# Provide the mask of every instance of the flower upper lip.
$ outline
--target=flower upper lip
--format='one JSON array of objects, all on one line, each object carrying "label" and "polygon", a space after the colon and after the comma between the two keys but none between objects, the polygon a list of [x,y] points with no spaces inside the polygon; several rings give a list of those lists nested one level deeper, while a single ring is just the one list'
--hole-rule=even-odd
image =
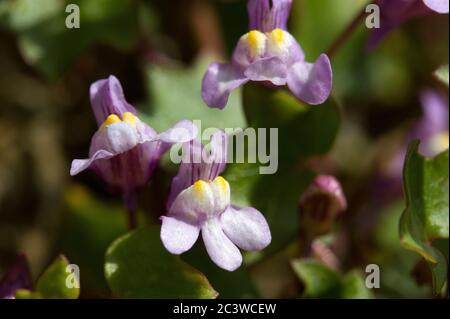
[{"label": "flower upper lip", "polygon": [[190,249],[194,244],[201,233],[207,251],[212,260],[220,267],[229,271],[237,269],[242,264],[242,255],[237,247],[247,250],[262,250],[272,241],[269,227],[263,215],[258,211],[251,207],[240,209],[230,204],[231,195],[229,183],[219,175],[225,168],[227,142],[227,135],[219,129],[213,136],[211,142],[211,153],[207,159],[200,157],[200,162],[193,161],[194,158],[199,158],[198,154],[203,152],[204,148],[200,142],[194,140],[184,145],[184,156],[178,174],[172,181],[171,190],[168,202],[168,212],[166,216],[162,216],[161,240],[168,251],[174,254],[180,254]]}]

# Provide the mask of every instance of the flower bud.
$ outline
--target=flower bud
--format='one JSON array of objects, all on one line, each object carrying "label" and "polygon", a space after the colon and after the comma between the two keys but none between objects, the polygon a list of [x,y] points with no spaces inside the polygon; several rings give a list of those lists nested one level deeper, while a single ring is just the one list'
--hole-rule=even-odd
[{"label": "flower bud", "polygon": [[299,205],[300,221],[300,226],[303,231],[307,233],[310,238],[312,238],[329,232],[337,216],[346,209],[347,206],[346,199],[343,193],[342,188],[338,180],[332,176],[320,175],[315,178],[305,191],[301,197]]}]

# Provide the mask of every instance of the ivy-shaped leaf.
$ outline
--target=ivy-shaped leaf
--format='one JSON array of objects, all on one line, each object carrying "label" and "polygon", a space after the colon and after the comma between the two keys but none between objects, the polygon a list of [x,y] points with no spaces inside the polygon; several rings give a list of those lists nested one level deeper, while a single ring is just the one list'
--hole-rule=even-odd
[{"label": "ivy-shaped leaf", "polygon": [[433,247],[433,240],[441,238],[449,239],[449,173],[448,169],[449,161],[449,155],[448,150],[433,158],[428,158],[421,156],[418,152],[419,142],[412,142],[409,147],[405,161],[403,177],[404,181],[404,189],[406,197],[406,207],[400,221],[400,236],[402,245],[406,248],[420,254],[428,263],[432,271],[433,283],[433,289],[436,294],[442,289],[447,277],[447,262],[444,256],[437,248]]},{"label": "ivy-shaped leaf", "polygon": [[244,88],[243,100],[245,115],[250,126],[254,128],[278,128],[278,138],[279,142],[278,149],[278,159],[281,164],[296,165],[300,159],[307,157],[318,155],[322,155],[328,152],[333,145],[339,128],[340,120],[340,114],[339,109],[331,96],[323,105],[311,106],[301,102],[297,99],[285,89],[275,89],[269,88],[259,83],[249,83]]},{"label": "ivy-shaped leaf", "polygon": [[113,242],[106,252],[105,273],[109,286],[116,295],[122,298],[206,298],[215,298],[218,294],[212,287],[204,275],[183,261],[177,256],[171,254],[164,249],[160,239],[160,227],[154,226],[147,228],[143,228],[127,234]]}]

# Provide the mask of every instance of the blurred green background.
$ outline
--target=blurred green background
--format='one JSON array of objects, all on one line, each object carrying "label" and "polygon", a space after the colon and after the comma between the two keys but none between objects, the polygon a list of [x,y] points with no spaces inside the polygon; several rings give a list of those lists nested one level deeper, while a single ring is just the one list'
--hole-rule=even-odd
[{"label": "blurred green background", "polygon": [[[109,293],[103,274],[104,251],[112,241],[126,231],[126,220],[119,196],[110,192],[91,171],[71,178],[68,170],[72,159],[86,156],[96,125],[89,103],[88,87],[94,81],[114,73],[122,83],[127,100],[136,106],[151,126],[158,130],[166,128],[179,118],[202,119],[205,126],[227,127],[244,127],[253,123],[242,107],[241,92],[235,92],[225,112],[208,109],[200,99],[200,82],[208,62],[214,59],[228,60],[239,37],[247,31],[246,1],[240,0],[71,0],[0,0],[0,273],[20,250],[27,254],[34,277],[38,276],[57,254],[62,253],[81,267],[82,297],[108,297]],[[448,15],[431,15],[412,20],[393,32],[373,52],[365,50],[369,31],[361,24],[331,59],[334,73],[333,95],[338,104],[340,124],[330,152],[302,160],[302,165],[317,172],[335,174],[342,182],[350,206],[332,234],[323,240],[330,243],[340,261],[343,274],[354,269],[362,272],[368,263],[380,263],[382,270],[382,287],[374,292],[376,297],[430,297],[430,286],[419,284],[428,281],[429,274],[416,255],[400,248],[397,229],[404,202],[401,196],[379,206],[371,192],[370,181],[391,155],[410,125],[421,117],[420,90],[431,87],[446,92],[432,76],[435,69],[448,62]],[[299,285],[289,261],[295,255],[296,201],[305,185],[290,172],[291,168],[282,169],[277,176],[269,177],[252,192],[252,203],[278,212],[276,229],[287,238],[274,236],[276,243],[264,258],[253,254],[245,255],[249,266],[232,274],[219,270],[205,259],[205,250],[197,247],[183,258],[205,274],[222,297],[294,297],[299,295]],[[302,46],[310,62],[331,46],[335,39],[368,2],[360,0],[295,0],[288,28]],[[154,224],[163,210],[170,179],[177,169],[164,160],[151,183],[140,197],[142,224]],[[236,187],[236,202],[241,203],[247,183],[251,183],[251,167],[229,167],[227,174],[231,184]],[[79,4],[81,12],[81,29],[65,29],[65,6],[69,3]],[[285,185],[276,198],[293,199],[289,204],[264,195],[264,189],[278,180]]]}]

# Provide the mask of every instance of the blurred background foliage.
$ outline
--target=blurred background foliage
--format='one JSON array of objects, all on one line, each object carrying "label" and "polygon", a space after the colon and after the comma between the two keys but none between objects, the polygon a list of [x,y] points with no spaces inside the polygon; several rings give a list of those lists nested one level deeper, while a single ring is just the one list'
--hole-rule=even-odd
[{"label": "blurred background foliage", "polygon": [[[214,266],[199,243],[182,259],[203,273],[221,297],[335,297],[342,298],[431,297],[430,273],[420,256],[401,248],[397,225],[406,202],[401,194],[381,194],[374,184],[374,179],[402,142],[409,127],[422,116],[419,98],[421,89],[432,87],[447,92],[433,77],[433,72],[448,61],[448,15],[431,15],[413,20],[392,32],[374,52],[365,50],[369,32],[362,23],[331,59],[334,73],[333,99],[318,107],[302,106],[285,91],[268,92],[257,85],[249,85],[233,95],[225,111],[206,108],[200,97],[201,79],[208,63],[214,59],[227,60],[238,39],[247,29],[246,0],[70,0],[0,0],[0,274],[18,252],[26,252],[35,279],[60,252],[81,268],[81,298],[110,296],[103,269],[106,249],[119,236],[126,233],[126,220],[119,196],[110,192],[93,173],[84,173],[73,178],[69,176],[70,161],[87,155],[91,135],[97,128],[89,105],[88,88],[93,81],[114,74],[121,80],[128,101],[137,106],[144,119],[157,130],[165,129],[181,118],[202,120],[202,127],[280,127],[280,166],[277,175],[259,176],[256,164],[230,164],[225,174],[233,189],[233,202],[239,205],[252,205],[265,213],[273,233],[273,243],[263,252],[245,254],[245,267],[229,274]],[[316,173],[336,175],[342,182],[350,206],[331,234],[319,239],[318,245],[339,260],[337,269],[331,269],[316,260],[298,258],[298,227],[297,204],[301,193]],[[300,43],[310,61],[329,48],[342,31],[368,2],[361,0],[295,0],[289,24],[290,31]],[[170,180],[178,168],[165,158],[150,184],[140,196],[140,225],[154,225],[164,211]],[[381,266],[381,288],[369,292],[364,286],[362,272],[372,262]],[[79,4],[81,14],[81,29],[67,29],[64,23],[67,3]],[[448,252],[448,239],[442,243]],[[118,278],[113,288],[121,287]],[[214,295],[210,289],[203,294]]]}]

